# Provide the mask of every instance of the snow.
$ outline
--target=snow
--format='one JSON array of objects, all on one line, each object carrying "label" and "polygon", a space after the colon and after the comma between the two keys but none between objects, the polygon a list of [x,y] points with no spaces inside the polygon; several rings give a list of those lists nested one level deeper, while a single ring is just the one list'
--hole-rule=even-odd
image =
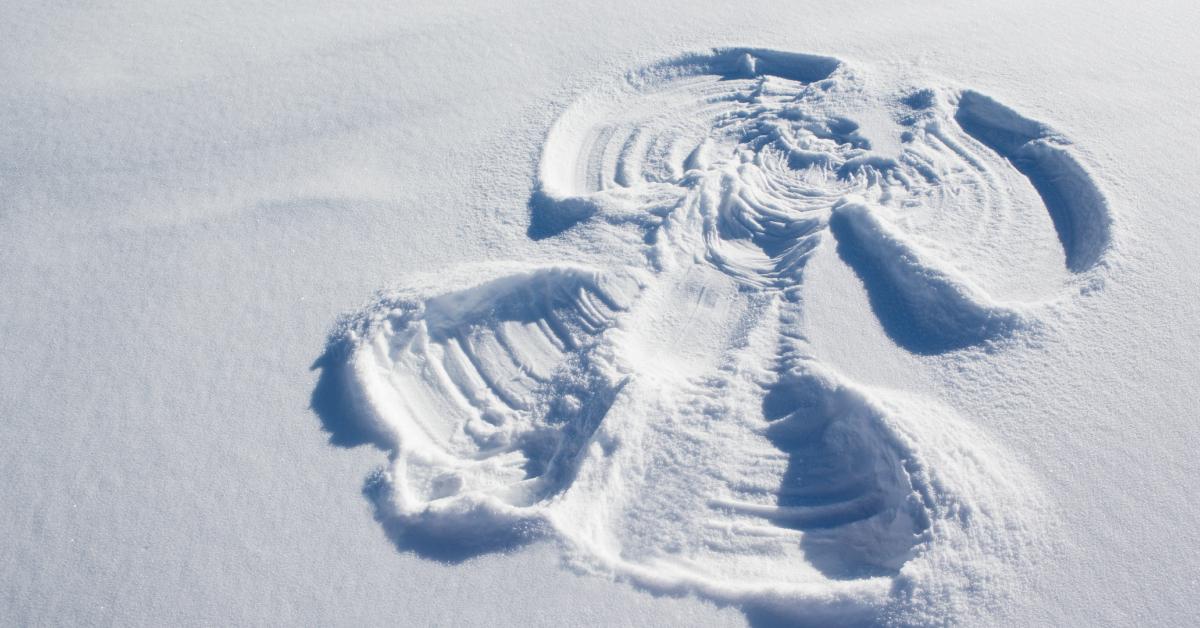
[{"label": "snow", "polygon": [[[837,6],[612,3],[587,10],[542,3],[508,7],[439,2],[424,6],[363,5],[351,10],[293,3],[52,7],[6,3],[0,21],[0,164],[0,412],[4,418],[1,606],[6,623],[630,624],[769,624],[773,619],[850,620],[876,611],[880,576],[825,585],[802,543],[790,555],[718,550],[688,522],[702,511],[687,505],[673,521],[662,513],[718,486],[704,465],[760,453],[752,399],[760,375],[856,405],[846,428],[859,435],[893,512],[903,511],[910,477],[885,471],[902,459],[919,461],[948,497],[991,514],[973,528],[933,517],[930,548],[906,563],[915,590],[939,599],[892,616],[917,622],[1183,624],[1196,614],[1198,518],[1191,482],[1199,433],[1193,390],[1200,368],[1194,160],[1198,69],[1191,6],[884,3]],[[722,141],[627,165],[605,198],[587,198],[576,168],[548,175],[544,153],[597,141],[585,129],[645,105],[614,89],[630,72],[728,46],[752,46],[721,71],[810,83],[824,70],[791,73],[787,51],[841,61],[871,95],[932,93],[933,110],[959,124],[1003,203],[925,204],[908,212],[880,197],[849,199],[811,246],[771,269],[745,239],[704,240],[689,222],[666,220],[669,242],[646,254],[637,226],[676,203],[670,184],[628,193],[643,165],[678,163],[679,174],[728,168]],[[395,453],[408,446],[398,414],[358,433],[323,411],[321,391],[353,394],[359,374],[321,381],[340,364],[325,343],[368,313],[420,307],[447,329],[466,323],[484,340],[516,335],[531,372],[551,373],[568,350],[529,328],[500,330],[481,309],[438,296],[470,293],[486,302],[512,293],[512,275],[593,295],[575,306],[596,332],[555,412],[592,417],[597,387],[617,396],[585,458],[646,465],[626,490],[613,490],[601,465],[584,466],[553,509],[535,491],[491,503],[543,522],[486,551],[439,557],[404,544],[425,504],[511,477],[488,471],[432,481],[418,502],[397,502]],[[803,315],[785,319],[740,286],[753,280],[778,287],[802,267]],[[789,370],[749,365],[781,336],[756,322],[775,319],[805,340]],[[941,308],[939,344],[905,342],[895,298],[916,312]],[[787,504],[715,495],[721,517],[783,521]],[[688,377],[745,372],[708,406],[689,405]],[[866,106],[850,113],[881,153],[894,120]],[[682,137],[694,132],[695,118],[652,105],[640,110]],[[428,381],[378,360],[382,394]],[[648,559],[668,544],[684,547],[690,566],[671,570]],[[838,536],[841,548],[892,536],[874,523]],[[510,310],[535,320],[547,311],[528,286]],[[607,293],[610,274],[628,272],[640,288],[624,296]],[[516,388],[507,400],[543,399],[537,388]],[[505,426],[536,425],[541,416],[529,409]],[[871,559],[895,566],[892,540]],[[401,402],[370,400],[365,407],[394,411]],[[505,344],[491,344],[492,365],[503,363]],[[766,577],[777,594],[745,586]],[[704,208],[705,180],[688,203]],[[671,449],[691,429],[693,447]],[[746,483],[769,481],[758,466]]]}]

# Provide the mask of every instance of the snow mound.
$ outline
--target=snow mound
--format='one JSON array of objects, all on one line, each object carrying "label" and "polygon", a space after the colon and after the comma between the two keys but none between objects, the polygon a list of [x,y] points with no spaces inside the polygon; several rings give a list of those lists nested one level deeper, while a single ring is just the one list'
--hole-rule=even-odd
[{"label": "snow mound", "polygon": [[603,269],[565,265],[467,269],[383,296],[335,336],[323,375],[349,402],[344,428],[360,430],[389,454],[389,464],[367,483],[377,516],[400,546],[437,558],[458,558],[509,547],[543,534],[560,540],[572,565],[666,593],[692,593],[743,607],[750,616],[820,625],[952,617],[999,602],[1012,591],[1045,523],[1036,483],[972,424],[936,400],[855,384],[810,354],[804,314],[806,263],[827,238],[862,282],[884,329],[901,348],[921,354],[987,350],[1038,325],[1039,303],[1005,303],[991,297],[938,249],[905,229],[913,212],[978,212],[981,232],[998,231],[1020,216],[1006,174],[1015,168],[1044,199],[1072,273],[1101,272],[1112,222],[1102,195],[1059,136],[973,92],[887,87],[830,58],[750,49],[725,49],[666,60],[592,91],[564,112],[547,139],[531,206],[531,238],[560,237],[610,255]]},{"label": "snow mound", "polygon": [[884,302],[876,307],[892,336],[912,350],[932,353],[973,345],[992,338],[1004,337],[1030,324],[1019,312],[995,302],[969,279],[922,249],[878,216],[879,211],[854,198],[846,198],[835,204],[829,227],[838,240],[839,253],[860,275],[873,299]]},{"label": "snow mound", "polygon": [[1075,272],[1085,271],[1099,264],[1110,243],[1111,217],[1107,202],[1088,173],[1069,151],[1070,142],[1043,124],[1027,119],[983,94],[968,90],[962,93],[954,119],[971,136],[1010,161],[1035,187],[1043,200],[1066,252],[1068,267]]}]

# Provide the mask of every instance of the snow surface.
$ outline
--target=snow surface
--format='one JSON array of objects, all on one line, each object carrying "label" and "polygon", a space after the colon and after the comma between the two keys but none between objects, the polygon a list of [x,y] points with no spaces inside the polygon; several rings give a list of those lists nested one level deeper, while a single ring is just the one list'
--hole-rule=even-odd
[{"label": "snow surface", "polygon": [[[883,3],[857,6],[612,4],[585,10],[548,4],[500,7],[440,2],[427,7],[209,4],[53,8],[12,3],[0,8],[0,151],[1,411],[5,417],[2,617],[6,624],[187,624],[745,624],[875,621],[989,624],[1185,624],[1199,612],[1194,450],[1200,442],[1194,388],[1200,372],[1195,155],[1198,15],[1190,6]],[[783,183],[822,190],[819,200],[789,205],[771,194]],[[711,123],[748,103],[750,124]],[[804,91],[827,80],[832,97],[804,101]],[[813,485],[831,499],[802,502]]]}]

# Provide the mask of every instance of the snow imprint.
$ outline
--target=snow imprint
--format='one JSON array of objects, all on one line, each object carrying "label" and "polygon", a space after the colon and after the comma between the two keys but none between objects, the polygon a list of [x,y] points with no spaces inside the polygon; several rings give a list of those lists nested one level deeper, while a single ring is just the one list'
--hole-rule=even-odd
[{"label": "snow imprint", "polygon": [[[513,264],[412,283],[347,321],[331,341],[313,406],[345,444],[370,441],[388,453],[390,461],[366,485],[378,519],[399,546],[437,559],[456,560],[546,536],[559,540],[570,564],[660,592],[697,595],[743,608],[752,621],[822,625],[937,621],[1002,599],[1038,536],[1037,489],[981,431],[935,399],[856,384],[811,354],[804,311],[807,262],[829,246],[861,281],[884,331],[901,349],[921,355],[993,351],[1039,327],[1043,301],[998,299],[954,263],[955,245],[993,247],[998,255],[1017,254],[1032,227],[1052,226],[1046,274],[1082,291],[1097,286],[1112,236],[1108,204],[1064,137],[974,91],[877,85],[835,59],[762,50],[726,49],[664,61],[586,94],[564,112],[547,137],[532,200],[530,236],[569,240],[612,253],[607,267]],[[953,243],[930,242],[921,225],[955,225]],[[1027,216],[1021,194],[1041,204],[1041,217]]]}]

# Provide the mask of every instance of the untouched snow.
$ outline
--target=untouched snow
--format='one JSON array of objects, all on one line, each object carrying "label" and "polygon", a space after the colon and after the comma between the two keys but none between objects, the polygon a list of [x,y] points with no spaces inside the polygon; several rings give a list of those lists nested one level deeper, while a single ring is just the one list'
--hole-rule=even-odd
[{"label": "untouched snow", "polygon": [[[1,10],[0,183],[0,412],[5,417],[1,604],[5,624],[725,624],[878,620],[985,624],[1186,624],[1196,613],[1200,509],[1193,498],[1200,349],[1195,158],[1199,13],[1187,6],[883,3],[859,6],[613,4],[587,11],[544,3],[506,9],[441,2],[423,6],[364,5],[352,11],[291,4],[56,8],[9,3]],[[823,190],[827,200],[780,206],[780,177]],[[707,121],[751,101],[762,104],[734,135]],[[826,100],[795,100],[798,92],[832,80]],[[834,496],[815,506],[799,497],[813,488]]]}]

